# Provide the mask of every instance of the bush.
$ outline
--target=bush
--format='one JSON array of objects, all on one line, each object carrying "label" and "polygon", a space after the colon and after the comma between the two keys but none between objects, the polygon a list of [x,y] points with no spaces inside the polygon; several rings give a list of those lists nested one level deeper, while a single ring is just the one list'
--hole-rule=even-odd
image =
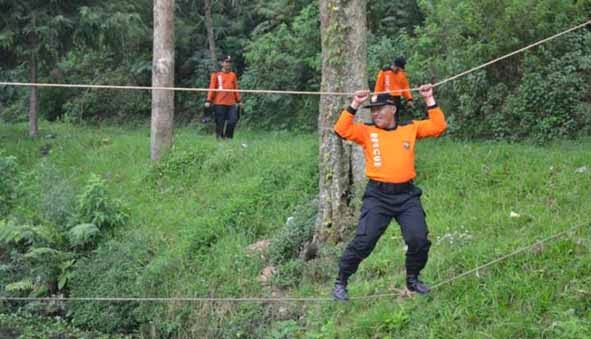
[{"label": "bush", "polygon": [[[448,133],[461,138],[490,138],[515,140],[530,139],[540,142],[558,138],[573,137],[585,129],[585,120],[577,103],[589,100],[589,77],[591,42],[591,32],[583,29],[568,34],[543,45],[505,59],[437,88],[437,100],[448,114],[449,122]],[[435,3],[418,2],[426,16],[425,24],[415,30],[416,36],[404,34],[400,36],[401,46],[408,46],[409,61],[407,68],[411,84],[438,81],[454,75],[571,27],[574,22],[580,22],[586,19],[581,13],[588,13],[588,4],[547,1],[528,2],[498,1],[473,1],[446,0]]]},{"label": "bush", "polygon": [[0,218],[7,216],[14,204],[17,198],[17,188],[19,184],[19,180],[17,176],[17,165],[16,158],[12,156],[3,156],[1,151],[0,154],[0,173],[2,173],[0,176]]},{"label": "bush", "polygon": [[[14,123],[27,121],[28,97],[29,90],[25,87],[7,86],[0,86],[0,121]],[[17,82],[25,78],[27,73],[24,65],[22,65],[10,70],[4,70],[0,64],[0,77],[8,82]]]},{"label": "bush", "polygon": [[273,285],[277,286],[281,288],[293,288],[298,286],[304,271],[305,262],[301,259],[293,259],[282,264],[277,268],[277,272],[272,276]]},{"label": "bush", "polygon": [[576,109],[578,104],[582,101],[591,88],[588,81],[579,75],[591,72],[591,34],[587,34],[586,38],[582,36],[575,36],[564,42],[571,51],[561,56],[554,56],[549,51],[540,57],[529,55],[524,60],[525,68],[523,77],[516,91],[516,95],[509,98],[504,112],[507,117],[512,117],[516,120],[513,126],[517,128],[519,135],[543,141],[559,138],[573,137],[582,126],[582,122],[578,119]]},{"label": "bush", "polygon": [[103,339],[112,338],[112,336],[99,333],[95,331],[85,332],[73,327],[67,323],[65,319],[59,317],[51,318],[46,318],[33,315],[22,311],[23,310],[8,314],[0,314],[0,337],[5,338],[88,338]]},{"label": "bush", "polygon": [[[112,240],[100,246],[92,257],[81,259],[76,264],[70,280],[71,297],[143,297],[143,291],[138,282],[151,258],[151,254],[144,238],[140,236],[135,236],[124,243]],[[74,325],[83,328],[93,329],[108,333],[115,333],[119,332],[130,333],[137,330],[139,324],[137,310],[140,306],[138,302],[70,302],[68,315]]]},{"label": "bush", "polygon": [[63,177],[57,168],[44,161],[39,169],[39,175],[35,178],[30,178],[30,180],[37,180],[37,184],[41,187],[38,198],[39,202],[37,208],[44,222],[57,225],[65,228],[75,215],[76,207],[76,192],[73,186],[67,178]]},{"label": "bush", "polygon": [[285,263],[293,259],[298,257],[305,243],[312,239],[317,212],[318,205],[317,200],[313,200],[298,208],[292,217],[289,217],[285,225],[274,237],[269,248],[269,259],[274,264],[280,264]]},{"label": "bush", "polygon": [[[279,90],[314,91],[319,90],[320,76],[320,26],[318,5],[314,3],[302,9],[291,25],[281,24],[269,32],[255,36],[252,41],[246,48],[246,60],[249,66],[240,81],[242,87]],[[316,127],[319,103],[319,96],[291,96],[266,94],[264,95],[250,95],[245,98],[245,107],[244,122],[261,128],[276,127],[290,129],[312,130]],[[273,69],[281,69],[281,72],[269,72]],[[304,48],[294,48],[294,46],[307,46]]]},{"label": "bush", "polygon": [[183,178],[183,180],[187,180],[186,176],[193,172],[201,173],[200,171],[209,157],[214,152],[214,147],[210,145],[200,145],[199,147],[189,150],[184,150],[172,149],[162,160],[158,162],[152,167],[149,180],[154,180],[166,178],[170,179]]},{"label": "bush", "polygon": [[[129,91],[111,89],[107,90],[77,90],[69,89],[67,96],[61,92],[56,92],[57,97],[43,99],[49,104],[46,115],[51,121],[63,112],[65,114],[64,119],[73,123],[95,123],[105,120],[117,122],[133,122],[149,119],[151,106],[150,92],[135,90]],[[93,84],[134,85],[147,86],[150,82],[149,63],[139,55],[133,60],[128,59],[123,65],[116,56],[104,51],[100,52],[87,52],[78,50],[69,53],[59,65],[60,71],[69,82],[78,83],[88,83],[91,78]]]},{"label": "bush", "polygon": [[80,224],[86,223],[93,224],[98,227],[101,231],[111,231],[114,227],[126,225],[129,216],[127,212],[119,200],[114,199],[110,197],[107,191],[105,182],[95,174],[91,174],[89,181],[78,199],[78,207],[77,223]]}]

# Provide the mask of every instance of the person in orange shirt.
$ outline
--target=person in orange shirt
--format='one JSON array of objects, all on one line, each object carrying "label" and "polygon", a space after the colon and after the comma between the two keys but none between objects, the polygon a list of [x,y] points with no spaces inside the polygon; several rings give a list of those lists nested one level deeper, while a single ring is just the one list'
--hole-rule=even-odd
[{"label": "person in orange shirt", "polygon": [[[240,104],[240,92],[209,91],[205,105],[208,110],[213,104],[216,127],[216,136],[218,139],[233,138],[234,130],[239,118],[239,108],[236,104]],[[237,76],[232,70],[232,60],[230,56],[226,56],[221,63],[221,71],[212,73],[210,80],[209,89],[216,89],[221,90],[225,89],[238,90]]]},{"label": "person in orange shirt", "polygon": [[440,136],[447,128],[444,114],[436,104],[431,84],[420,86],[420,93],[428,108],[428,120],[415,120],[406,125],[398,125],[395,116],[398,109],[396,100],[388,93],[371,96],[368,106],[371,110],[373,125],[367,125],[354,122],[354,117],[361,104],[369,98],[369,91],[357,91],[350,106],[342,112],[334,128],[336,134],[344,139],[352,141],[363,147],[365,158],[365,174],[369,179],[364,196],[356,235],[346,248],[339,262],[339,271],[333,291],[333,297],[340,301],[348,300],[347,283],[350,276],[356,272],[360,263],[369,256],[393,218],[399,223],[407,247],[405,264],[406,268],[406,285],[409,291],[425,294],[430,291],[429,287],[419,279],[419,273],[427,263],[430,244],[424,211],[420,199],[422,192],[414,183],[415,175],[415,144],[418,139]]},{"label": "person in orange shirt", "polygon": [[[401,97],[405,98],[406,103],[410,108],[414,108],[413,99],[412,95],[410,91],[410,86],[405,71],[406,59],[403,57],[398,57],[394,60],[392,65],[384,67],[378,74],[374,89],[374,92],[378,93],[385,92],[389,92],[395,98],[400,108]],[[397,123],[398,123],[400,114],[396,114]]]}]

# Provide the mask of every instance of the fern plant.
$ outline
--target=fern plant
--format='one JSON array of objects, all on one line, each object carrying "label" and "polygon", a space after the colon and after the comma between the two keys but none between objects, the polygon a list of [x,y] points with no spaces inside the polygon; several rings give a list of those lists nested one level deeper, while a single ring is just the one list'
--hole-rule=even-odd
[{"label": "fern plant", "polygon": [[11,272],[11,278],[3,281],[4,287],[0,293],[40,296],[56,294],[65,290],[72,275],[76,261],[88,255],[91,250],[95,249],[103,238],[105,233],[117,226],[124,225],[128,219],[128,214],[119,201],[111,198],[107,191],[105,181],[96,175],[92,174],[87,184],[78,198],[77,210],[71,217],[68,225],[57,225],[47,224],[35,225],[19,224],[13,221],[0,220],[0,253],[8,254],[0,258],[4,271]]},{"label": "fern plant", "polygon": [[75,226],[69,229],[67,233],[68,240],[73,247],[81,249],[87,249],[95,244],[100,234],[100,230],[95,224],[89,223],[83,223]]}]

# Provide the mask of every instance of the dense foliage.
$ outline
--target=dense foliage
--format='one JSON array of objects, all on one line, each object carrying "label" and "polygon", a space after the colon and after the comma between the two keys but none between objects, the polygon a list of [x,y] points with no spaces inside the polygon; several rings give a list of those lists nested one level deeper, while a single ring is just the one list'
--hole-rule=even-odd
[{"label": "dense foliage", "polygon": [[[465,1],[453,0],[425,1],[405,0],[401,1],[372,1],[368,3],[369,45],[369,86],[373,85],[378,70],[399,55],[408,57],[407,69],[412,87],[424,82],[441,80],[583,22],[591,9],[591,1]],[[498,63],[441,87],[437,96],[451,116],[450,133],[463,138],[534,139],[538,141],[589,134],[591,41],[589,29],[583,29]],[[0,4],[3,13],[27,13],[31,5],[37,9],[29,15],[3,16],[0,25],[0,73],[2,80],[17,81],[27,80],[29,56],[32,50],[41,55],[39,81],[52,82],[150,86],[151,77],[151,1],[79,1],[63,6],[36,6],[34,1],[25,1],[20,5],[4,0]],[[310,0],[268,0],[246,1],[212,1],[212,19],[217,55],[233,55],[242,88],[317,91],[320,83],[320,37],[318,3]],[[108,121],[147,124],[150,114],[150,95],[146,91],[42,89],[40,110],[47,120],[63,119],[77,123]],[[216,62],[211,60],[207,36],[204,1],[177,1],[176,44],[176,81],[178,86],[205,87]],[[317,124],[318,96],[253,94],[245,96],[245,112],[241,123],[257,129],[315,130]],[[1,87],[0,92],[0,119],[7,121],[26,120],[27,92],[25,88]],[[203,111],[204,94],[179,92],[176,101],[176,117],[179,122],[200,121]],[[411,116],[422,116],[418,109]],[[33,32],[37,43],[31,44]]]}]

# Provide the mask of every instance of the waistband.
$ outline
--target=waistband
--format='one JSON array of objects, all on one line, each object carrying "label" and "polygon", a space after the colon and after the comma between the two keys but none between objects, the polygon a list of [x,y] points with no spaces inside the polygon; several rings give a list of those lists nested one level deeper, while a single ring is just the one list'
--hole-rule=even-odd
[{"label": "waistband", "polygon": [[371,179],[369,179],[368,186],[372,186],[385,193],[397,193],[408,192],[415,188],[413,179],[407,182],[401,183],[392,183],[382,182]]}]

